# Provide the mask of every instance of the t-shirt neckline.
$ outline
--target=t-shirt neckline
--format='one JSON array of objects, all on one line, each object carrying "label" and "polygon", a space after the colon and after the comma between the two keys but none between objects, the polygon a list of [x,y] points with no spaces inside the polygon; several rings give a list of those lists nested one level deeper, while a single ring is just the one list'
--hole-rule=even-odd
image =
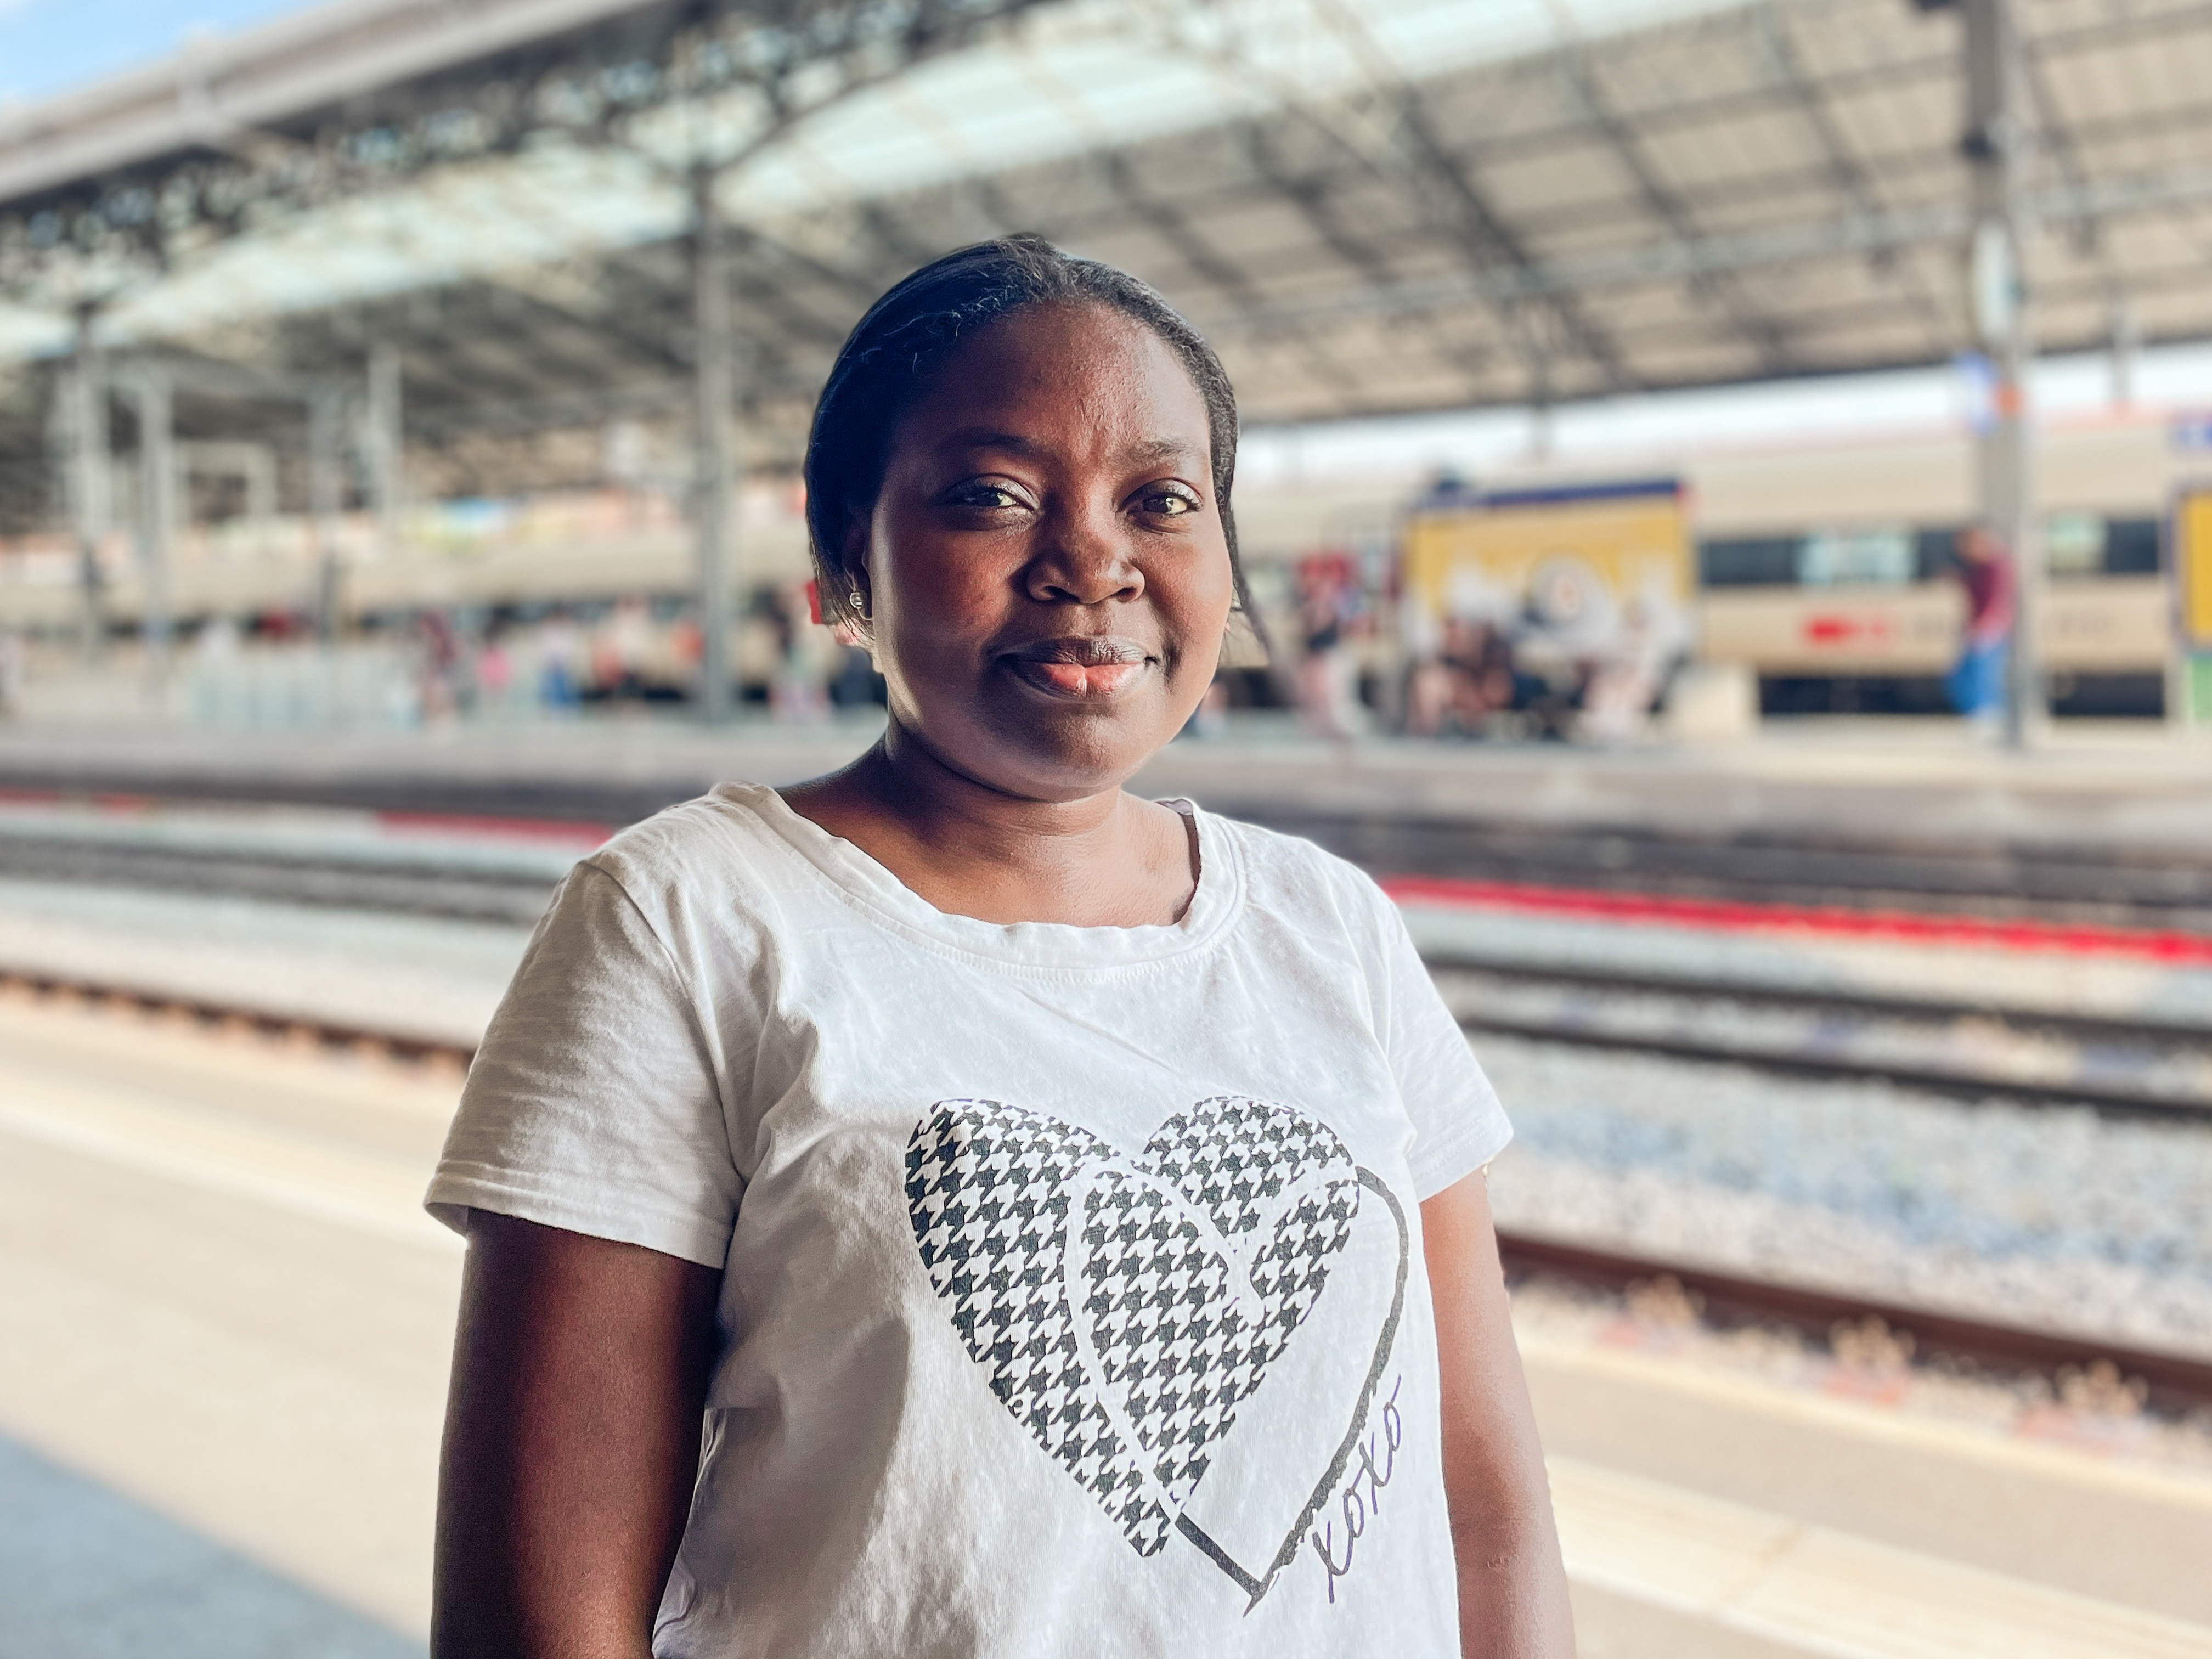
[{"label": "t-shirt neckline", "polygon": [[1243,899],[1243,873],[1233,842],[1217,818],[1185,798],[1168,798],[1158,802],[1184,815],[1198,836],[1199,872],[1191,901],[1176,922],[1123,927],[1043,922],[995,923],[940,910],[906,886],[891,871],[854,844],[794,811],[775,789],[761,784],[732,783],[719,787],[714,793],[745,809],[851,903],[898,933],[969,956],[1025,967],[1077,972],[1107,970],[1179,957],[1209,945],[1231,921]]}]

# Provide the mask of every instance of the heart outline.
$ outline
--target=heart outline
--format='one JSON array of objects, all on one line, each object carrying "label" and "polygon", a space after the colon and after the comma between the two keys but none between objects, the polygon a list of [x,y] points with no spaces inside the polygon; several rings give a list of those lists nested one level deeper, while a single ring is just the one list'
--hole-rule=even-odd
[{"label": "heart outline", "polygon": [[[1399,1199],[1320,1121],[1296,1109],[1239,1097],[1212,1096],[1169,1118],[1133,1164],[1091,1132],[1063,1119],[985,1099],[942,1100],[916,1124],[906,1156],[909,1214],[921,1261],[973,1360],[988,1367],[992,1393],[1148,1559],[1176,1532],[1245,1591],[1249,1614],[1296,1555],[1304,1532],[1341,1479],[1366,1424],[1401,1320],[1410,1266],[1410,1234]],[[1116,1306],[1090,1253],[1109,1237],[1097,1215],[1100,1194],[1136,1192],[1115,1207],[1126,1221],[1144,1208],[1154,1224],[1144,1233],[1121,1232],[1124,1246],[1142,1236],[1176,1253],[1186,1289],[1146,1334],[1174,1342],[1187,1335],[1189,1270],[1223,1267],[1243,1281],[1230,1310],[1237,1317],[1258,1285],[1245,1239],[1265,1217],[1255,1200],[1269,1200],[1275,1226],[1255,1247],[1261,1257],[1281,1243],[1299,1188],[1327,1192],[1351,1183],[1375,1193],[1389,1210],[1399,1243],[1393,1294],[1345,1437],[1264,1573],[1255,1577],[1186,1512],[1219,1443],[1327,1285],[1326,1260],[1342,1249],[1352,1214],[1340,1216],[1338,1237],[1310,1259],[1317,1277],[1301,1288],[1279,1278],[1264,1295],[1289,1322],[1255,1364],[1249,1345],[1215,1357],[1252,1365],[1240,1390],[1234,1370],[1198,1382],[1220,1392],[1183,1426],[1184,1462],[1171,1474],[1180,1377],[1170,1364],[1168,1418],[1146,1436],[1099,1348],[1100,1328]],[[1236,1133],[1255,1114],[1274,1123],[1274,1161],[1254,1165],[1220,1157],[1223,1132]],[[1146,1369],[1117,1356],[1124,1377],[1152,1387]],[[1139,1415],[1156,1416],[1161,1402],[1143,1402]],[[1091,1292],[1076,1305],[1076,1280]],[[1158,1291],[1136,1304],[1158,1308]]]},{"label": "heart outline", "polygon": [[1342,1477],[1364,1431],[1395,1342],[1396,1330],[1402,1316],[1410,1264],[1410,1236],[1402,1207],[1386,1183],[1364,1166],[1355,1166],[1361,1184],[1379,1195],[1390,1211],[1398,1235],[1399,1252],[1391,1308],[1383,1324],[1350,1427],[1297,1520],[1287,1532],[1265,1577],[1256,1579],[1183,1512],[1178,1512],[1176,1529],[1248,1593],[1247,1614],[1255,1608],[1282,1570],[1296,1558],[1300,1540]]}]

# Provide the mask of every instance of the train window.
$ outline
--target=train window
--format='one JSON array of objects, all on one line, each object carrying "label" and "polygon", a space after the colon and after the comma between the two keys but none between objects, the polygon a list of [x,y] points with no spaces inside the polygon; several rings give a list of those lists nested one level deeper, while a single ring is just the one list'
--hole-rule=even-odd
[{"label": "train window", "polygon": [[2045,521],[2045,568],[2054,574],[2094,574],[2100,571],[2104,562],[2106,523],[2100,515],[2079,512],[2054,514]]},{"label": "train window", "polygon": [[[1956,567],[1955,544],[1960,526],[1818,530],[1807,535],[1709,539],[1698,543],[1699,582],[1705,587],[1889,585],[1946,580]],[[2151,519],[2106,519],[2094,514],[2068,513],[2052,514],[2045,523],[2047,568],[2057,576],[2155,574],[2161,569],[2160,524]]]},{"label": "train window", "polygon": [[2103,551],[2102,569],[2107,574],[2155,574],[2162,568],[2160,552],[2160,526],[2154,519],[2108,520]]},{"label": "train window", "polygon": [[1796,586],[1799,580],[1798,564],[1801,538],[1787,537],[1706,540],[1699,543],[1698,552],[1701,585],[1709,587],[1771,586]]},{"label": "train window", "polygon": [[1915,579],[1923,582],[1947,579],[1957,565],[1955,549],[1960,526],[1919,527],[1914,533],[1915,554]]},{"label": "train window", "polygon": [[1911,532],[1902,527],[1882,526],[1814,532],[1801,545],[1798,559],[1798,579],[1803,586],[1893,586],[1908,583],[1914,574],[1915,550]]}]

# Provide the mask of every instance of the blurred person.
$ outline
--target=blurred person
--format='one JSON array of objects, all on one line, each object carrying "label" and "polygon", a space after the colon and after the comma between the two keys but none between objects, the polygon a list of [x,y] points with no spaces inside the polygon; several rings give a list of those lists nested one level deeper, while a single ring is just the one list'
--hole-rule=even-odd
[{"label": "blurred person", "polygon": [[473,707],[477,713],[502,716],[508,713],[514,684],[514,661],[507,644],[507,628],[496,617],[486,626],[483,638],[470,665],[474,690]]},{"label": "blurred person", "polygon": [[1437,656],[1425,655],[1415,658],[1407,667],[1404,731],[1410,736],[1430,738],[1440,736],[1450,696],[1450,672]]},{"label": "blurred person", "polygon": [[565,609],[555,609],[538,630],[538,700],[547,712],[556,714],[573,714],[581,706],[583,689],[581,672],[587,654],[585,639]]},{"label": "blurred person", "polygon": [[459,714],[461,647],[449,615],[434,610],[419,612],[415,623],[416,670],[416,704],[422,723],[434,725],[448,724]]},{"label": "blurred person", "polygon": [[1416,665],[1409,682],[1409,731],[1417,736],[1488,736],[1494,717],[1512,708],[1516,694],[1511,648],[1503,632],[1490,622],[1455,616],[1444,620],[1432,657]]},{"label": "blurred person", "polygon": [[598,688],[616,702],[634,704],[644,702],[647,690],[647,665],[653,652],[654,640],[649,608],[643,598],[630,594],[619,599],[595,642],[594,680]]},{"label": "blurred person", "polygon": [[622,665],[611,634],[610,623],[605,623],[584,630],[584,647],[586,665],[581,681],[583,698],[618,703],[624,700]]},{"label": "blurred person", "polygon": [[1340,739],[1357,736],[1367,724],[1357,696],[1357,663],[1345,646],[1358,614],[1358,592],[1344,558],[1316,556],[1302,562],[1299,571],[1299,619],[1304,651],[1295,674],[1301,722],[1312,734]]},{"label": "blurred person", "polygon": [[686,676],[696,676],[703,657],[704,632],[696,617],[687,608],[674,617],[668,625],[666,638],[667,649],[672,660]]},{"label": "blurred person", "polygon": [[1433,610],[1416,591],[1400,581],[1397,597],[1397,636],[1405,656],[1405,684],[1401,704],[1402,729],[1407,735],[1426,737],[1437,736],[1447,695],[1445,674],[1440,659],[1442,630]]},{"label": "blurred person", "polygon": [[1608,649],[1595,663],[1583,699],[1580,734],[1601,742],[1627,742],[1643,734],[1689,654],[1694,631],[1681,605],[1654,585],[1631,596],[1621,608],[1620,626]]},{"label": "blurred person", "polygon": [[470,1238],[442,1469],[433,1649],[436,1656],[882,1654],[933,1659],[1086,1652],[1280,1659],[1564,1659],[1571,1650],[1566,1590],[1480,1173],[1510,1131],[1390,902],[1365,876],[1308,844],[1122,787],[1188,721],[1212,681],[1243,580],[1230,507],[1237,428],[1233,393],[1212,349],[1135,278],[1023,236],[958,250],[905,279],[855,325],[820,397],[806,456],[810,539],[830,613],[871,646],[890,686],[885,736],[846,770],[784,790],[729,784],[620,835],[565,880],[478,1052],[429,1203]]},{"label": "blurred person", "polygon": [[1578,734],[1591,688],[1599,684],[1607,666],[1623,654],[1625,613],[1601,574],[1581,555],[1561,552],[1546,556],[1531,571],[1510,640],[1515,708],[1520,712],[1528,734],[1547,740],[1565,741]]},{"label": "blurred person", "polygon": [[2007,703],[2006,670],[2014,611],[2015,571],[2010,551],[1990,526],[1978,522],[1961,530],[1954,540],[1954,571],[1965,592],[1966,606],[1959,657],[1947,680],[1947,690],[1954,709],[1977,724],[1992,724],[2001,717]]},{"label": "blurred person", "polygon": [[780,724],[815,724],[829,719],[830,709],[826,672],[814,649],[814,583],[798,583],[778,589],[773,596],[770,617],[775,625],[776,667],[769,688],[771,715]]},{"label": "blurred person", "polygon": [[1414,736],[1443,737],[1452,726],[1462,678],[1455,656],[1455,635],[1466,626],[1460,618],[1446,617],[1408,672],[1407,730]]},{"label": "blurred person", "polygon": [[0,629],[0,719],[12,719],[20,714],[27,672],[27,653],[21,633],[13,627]]},{"label": "blurred person", "polygon": [[703,690],[704,630],[693,607],[688,603],[677,611],[665,627],[665,645],[671,672],[671,692],[678,700],[697,701]]},{"label": "blurred person", "polygon": [[1514,697],[1512,648],[1502,630],[1489,621],[1455,618],[1446,628],[1442,659],[1449,675],[1449,714],[1456,725],[1470,736],[1482,735],[1491,716],[1511,708]]}]

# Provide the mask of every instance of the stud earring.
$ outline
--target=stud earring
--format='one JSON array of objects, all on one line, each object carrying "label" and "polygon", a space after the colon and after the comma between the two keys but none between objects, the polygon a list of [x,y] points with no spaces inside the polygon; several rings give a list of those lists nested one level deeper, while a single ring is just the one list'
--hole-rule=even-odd
[{"label": "stud earring", "polygon": [[866,596],[862,590],[856,586],[848,592],[848,598],[849,609],[856,615],[865,619],[867,614]]}]

